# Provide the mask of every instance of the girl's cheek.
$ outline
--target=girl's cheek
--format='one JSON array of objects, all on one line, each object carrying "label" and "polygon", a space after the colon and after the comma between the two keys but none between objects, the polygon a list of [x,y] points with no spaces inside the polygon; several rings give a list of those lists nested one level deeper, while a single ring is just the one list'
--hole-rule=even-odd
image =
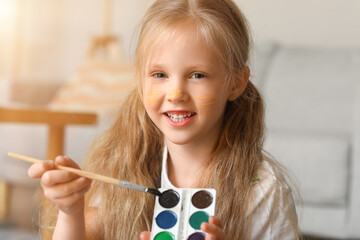
[{"label": "girl's cheek", "polygon": [[195,102],[200,106],[208,106],[212,105],[216,103],[216,93],[210,89],[202,89],[202,91],[200,90],[194,91],[192,95]]},{"label": "girl's cheek", "polygon": [[158,103],[160,99],[161,91],[158,89],[146,89],[144,93],[144,104],[150,107],[151,107],[157,103]]},{"label": "girl's cheek", "polygon": [[196,95],[194,96],[196,103],[197,101],[198,105],[203,106],[207,106],[215,104],[216,102],[215,96],[211,95]]}]

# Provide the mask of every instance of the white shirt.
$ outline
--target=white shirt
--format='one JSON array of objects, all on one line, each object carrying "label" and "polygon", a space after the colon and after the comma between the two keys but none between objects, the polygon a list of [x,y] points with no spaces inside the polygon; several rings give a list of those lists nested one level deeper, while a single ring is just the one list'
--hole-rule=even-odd
[{"label": "white shirt", "polygon": [[[252,224],[251,240],[292,240],[297,238],[294,234],[289,217],[295,220],[297,219],[295,207],[291,192],[291,190],[286,186],[278,184],[277,175],[271,165],[267,161],[263,161],[263,167],[267,171],[262,171],[258,174],[260,181],[255,185],[253,190],[255,193],[255,200],[249,210],[249,213],[254,212]],[[161,178],[161,188],[173,189],[176,188],[169,180],[167,166],[167,160],[168,152],[166,147],[164,147]],[[270,217],[272,218],[272,222],[270,222]]]}]

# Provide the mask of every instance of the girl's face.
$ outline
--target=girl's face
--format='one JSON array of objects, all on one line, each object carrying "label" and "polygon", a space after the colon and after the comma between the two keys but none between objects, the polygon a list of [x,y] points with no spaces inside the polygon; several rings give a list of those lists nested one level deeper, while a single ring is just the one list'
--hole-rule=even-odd
[{"label": "girl's face", "polygon": [[145,108],[149,116],[156,125],[162,132],[167,140],[177,144],[215,143],[219,137],[226,103],[230,95],[230,90],[226,87],[226,70],[224,65],[220,61],[206,45],[204,41],[197,39],[195,34],[188,25],[177,27],[175,32],[170,38],[162,38],[151,52],[145,68],[145,77],[143,83],[143,98]]}]

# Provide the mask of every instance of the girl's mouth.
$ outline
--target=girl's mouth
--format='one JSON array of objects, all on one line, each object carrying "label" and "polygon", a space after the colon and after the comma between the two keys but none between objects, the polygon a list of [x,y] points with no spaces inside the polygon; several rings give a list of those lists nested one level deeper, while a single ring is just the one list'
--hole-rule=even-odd
[{"label": "girl's mouth", "polygon": [[195,112],[166,112],[164,113],[168,121],[171,125],[179,127],[180,126],[184,126],[190,122],[196,114]]}]

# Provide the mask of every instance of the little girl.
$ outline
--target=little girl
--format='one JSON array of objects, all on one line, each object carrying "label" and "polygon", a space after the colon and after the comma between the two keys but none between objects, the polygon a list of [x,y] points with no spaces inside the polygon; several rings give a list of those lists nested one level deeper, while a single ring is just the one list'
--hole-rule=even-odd
[{"label": "little girl", "polygon": [[[207,233],[206,239],[299,239],[297,220],[292,194],[279,164],[267,157],[263,150],[264,115],[263,102],[256,88],[249,79],[250,71],[247,65],[250,45],[249,31],[246,20],[232,0],[158,0],[148,10],[143,20],[136,51],[136,68],[137,88],[132,91],[120,109],[119,115],[113,126],[98,139],[92,148],[85,165],[86,170],[153,188],[215,188],[217,192],[216,216],[210,217],[209,222],[201,224],[201,229]],[[69,157],[58,156],[55,160],[32,165],[28,172],[31,177],[40,178],[45,196],[59,209],[58,213],[43,212],[42,230],[53,232],[53,239],[125,239],[149,239],[155,198],[148,194],[91,181],[62,170],[55,170],[55,164],[79,168]]]}]

